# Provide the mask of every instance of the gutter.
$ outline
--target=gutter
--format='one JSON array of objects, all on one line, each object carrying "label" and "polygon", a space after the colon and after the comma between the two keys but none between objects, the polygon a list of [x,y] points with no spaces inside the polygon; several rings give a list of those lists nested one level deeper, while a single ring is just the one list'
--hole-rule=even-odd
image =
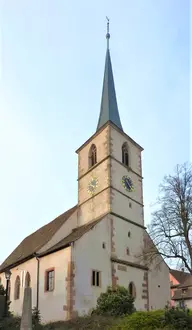
[{"label": "gutter", "polygon": [[39,254],[38,253],[39,258],[43,257],[56,252],[71,246],[71,243],[67,243],[67,244],[62,245],[58,247],[54,247],[54,246],[48,250],[46,250],[46,251]]},{"label": "gutter", "polygon": [[6,266],[0,269],[0,274],[6,271],[7,270],[9,270],[29,260],[33,258],[34,256],[34,254],[33,254],[29,255],[29,256],[25,258],[20,260],[17,262],[10,264],[9,264]]}]

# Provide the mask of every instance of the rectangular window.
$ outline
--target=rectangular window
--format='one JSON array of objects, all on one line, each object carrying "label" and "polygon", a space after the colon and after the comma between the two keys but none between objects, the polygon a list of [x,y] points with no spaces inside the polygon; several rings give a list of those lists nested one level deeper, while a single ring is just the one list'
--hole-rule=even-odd
[{"label": "rectangular window", "polygon": [[45,282],[45,291],[53,291],[54,289],[55,273],[54,269],[50,269],[52,270],[48,270],[46,271]]},{"label": "rectangular window", "polygon": [[101,273],[98,271],[93,270],[92,273],[92,286],[96,286],[97,287],[101,286]]}]

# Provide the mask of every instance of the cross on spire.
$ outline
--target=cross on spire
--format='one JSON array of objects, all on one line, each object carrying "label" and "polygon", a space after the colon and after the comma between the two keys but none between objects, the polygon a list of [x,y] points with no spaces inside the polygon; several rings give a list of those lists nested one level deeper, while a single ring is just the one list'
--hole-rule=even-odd
[{"label": "cross on spire", "polygon": [[107,49],[109,49],[109,41],[110,37],[109,28],[109,19],[106,15],[107,23],[107,32],[106,36],[107,42]]}]

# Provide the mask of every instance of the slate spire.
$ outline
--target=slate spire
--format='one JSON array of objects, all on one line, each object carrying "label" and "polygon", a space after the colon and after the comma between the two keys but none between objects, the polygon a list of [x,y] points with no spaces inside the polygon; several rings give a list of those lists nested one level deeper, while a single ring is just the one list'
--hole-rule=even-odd
[{"label": "slate spire", "polygon": [[106,36],[107,42],[107,49],[106,53],[105,66],[103,84],[102,97],[101,101],[100,114],[97,129],[98,131],[106,122],[110,121],[122,130],[123,130],[120,119],[117,103],[115,88],[113,76],[112,67],[109,48],[109,41],[110,37],[109,30],[109,20],[107,17],[107,32]]}]

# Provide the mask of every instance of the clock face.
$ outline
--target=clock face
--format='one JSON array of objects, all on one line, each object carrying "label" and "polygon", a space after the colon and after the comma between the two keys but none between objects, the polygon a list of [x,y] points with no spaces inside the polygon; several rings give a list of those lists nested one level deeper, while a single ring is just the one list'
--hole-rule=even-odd
[{"label": "clock face", "polygon": [[125,189],[130,192],[134,190],[133,182],[132,182],[131,178],[127,176],[123,176],[122,179],[122,184]]},{"label": "clock face", "polygon": [[88,185],[88,188],[87,189],[90,194],[94,194],[95,191],[98,185],[98,179],[96,177],[92,177]]}]

